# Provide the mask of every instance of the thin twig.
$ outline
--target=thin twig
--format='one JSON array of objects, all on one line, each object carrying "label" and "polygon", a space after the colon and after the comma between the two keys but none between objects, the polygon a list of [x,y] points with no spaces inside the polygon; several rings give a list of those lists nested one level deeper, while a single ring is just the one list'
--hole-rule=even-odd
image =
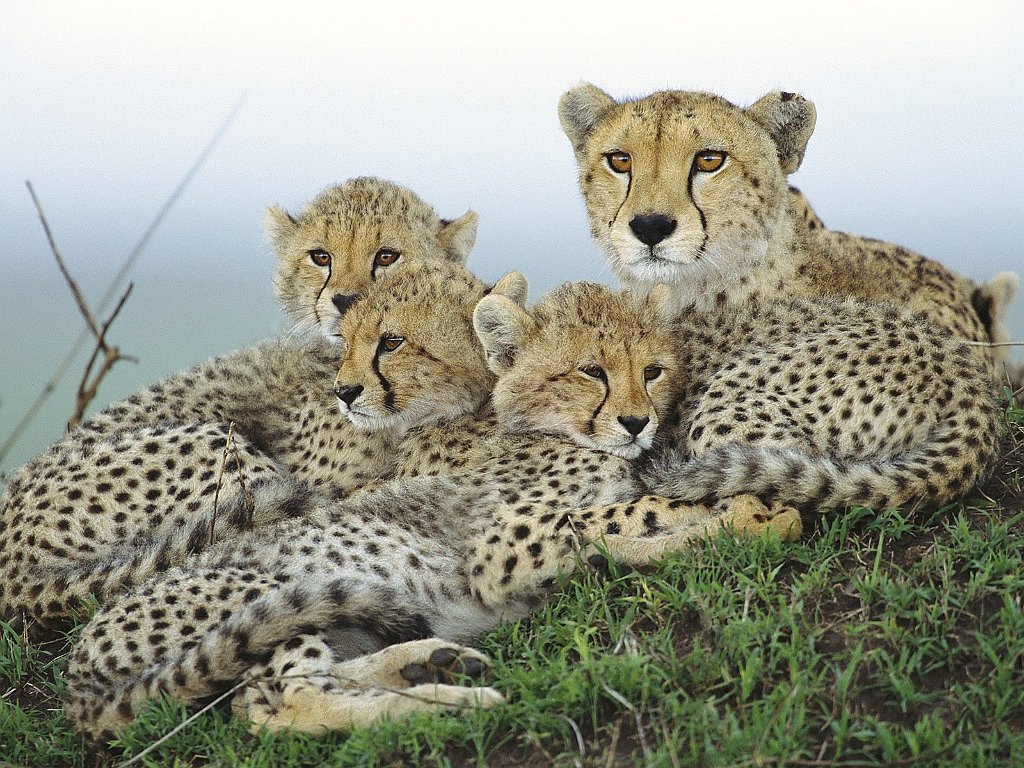
[{"label": "thin twig", "polygon": [[[54,258],[74,298],[88,329],[92,333],[96,343],[82,374],[76,394],[75,408],[67,424],[69,430],[79,424],[88,406],[96,396],[99,386],[107,374],[119,360],[132,359],[122,355],[117,347],[110,346],[106,341],[106,333],[123,306],[132,288],[131,284],[122,296],[109,319],[99,326],[78,285],[68,269],[61,255],[44,211],[31,182],[26,182],[27,189],[35,206]],[[90,383],[93,367],[101,351],[103,355],[103,362]]]},{"label": "thin twig", "polygon": [[586,758],[586,751],[584,739],[579,725],[572,719],[565,715],[559,715],[562,719],[568,722],[574,733],[576,740],[580,758],[573,761],[578,765],[582,765],[581,760]]},{"label": "thin twig", "polygon": [[215,528],[217,519],[219,499],[219,495],[222,484],[223,477],[228,457],[228,453],[232,445],[234,426],[234,422],[230,421],[227,438],[222,455],[222,459],[217,479],[213,503],[213,511],[210,526],[210,533],[209,542],[211,546],[215,544]]},{"label": "thin twig", "polygon": [[[103,324],[97,342],[87,364],[84,369],[77,389],[75,410],[67,425],[69,430],[77,426],[83,417],[88,406],[97,396],[99,386],[106,375],[118,361],[138,362],[137,357],[121,354],[118,347],[111,347],[106,342],[106,335],[110,326],[124,305],[133,288],[134,284],[130,283],[111,315]],[[100,351],[104,353],[103,363],[90,384],[88,380],[94,364]]]},{"label": "thin twig", "polygon": [[167,733],[149,745],[140,752],[131,758],[118,764],[116,768],[126,768],[140,761],[144,757],[211,709],[229,696],[250,683],[250,679],[246,677],[240,681],[180,723]]},{"label": "thin twig", "polygon": [[964,343],[969,346],[973,346],[989,348],[1006,347],[1020,347],[1024,346],[1024,342],[991,342],[969,341],[965,341]]},{"label": "thin twig", "polygon": [[622,723],[621,718],[616,720],[614,729],[611,737],[606,760],[605,768],[612,768],[615,760],[619,738],[620,738]]},{"label": "thin twig", "polygon": [[[137,260],[153,234],[203,165],[236,118],[245,99],[243,94],[196,160],[158,212],[123,264],[98,305],[98,311],[103,313],[131,268]],[[83,329],[68,352],[15,427],[0,446],[0,463],[4,459],[38,415],[45,403],[53,393],[90,334],[92,329]]]},{"label": "thin twig", "polygon": [[647,742],[641,715],[639,710],[620,693],[606,684],[602,683],[602,689],[615,700],[630,711],[633,715],[642,751],[645,761],[650,762],[650,749]]},{"label": "thin twig", "polygon": [[79,311],[86,323],[88,329],[96,340],[100,340],[100,331],[90,310],[76,282],[69,272],[57,246],[49,224],[37,195],[30,181],[25,182],[41,223],[52,253],[57,263],[58,267],[68,286],[78,306]]}]

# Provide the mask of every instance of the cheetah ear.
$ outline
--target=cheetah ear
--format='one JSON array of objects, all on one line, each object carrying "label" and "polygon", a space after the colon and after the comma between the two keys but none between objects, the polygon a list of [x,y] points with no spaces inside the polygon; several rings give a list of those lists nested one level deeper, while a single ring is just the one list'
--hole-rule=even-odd
[{"label": "cheetah ear", "polygon": [[1006,315],[1009,305],[1019,286],[1019,278],[1014,272],[1005,271],[999,273],[991,280],[975,288],[971,295],[972,306],[985,327],[992,342],[1001,343],[1010,341],[1011,337],[1005,326]]},{"label": "cheetah ear", "polygon": [[599,88],[589,83],[582,83],[564,92],[559,100],[558,109],[562,129],[571,142],[577,155],[581,153],[586,139],[603,114],[615,106],[616,102],[611,96]]},{"label": "cheetah ear", "polygon": [[786,175],[796,171],[801,164],[807,144],[814,129],[816,118],[816,110],[812,102],[797,94],[780,91],[773,91],[762,97],[746,110],[746,114],[768,132],[776,146],[781,168]]},{"label": "cheetah ear", "polygon": [[517,271],[513,271],[508,273],[498,280],[488,291],[488,295],[498,296],[499,295],[507,298],[521,307],[525,307],[528,293],[528,284],[526,276],[522,273]]},{"label": "cheetah ear", "polygon": [[297,222],[289,213],[279,206],[269,206],[264,217],[264,227],[268,238],[279,255],[283,254],[286,242],[296,227]]},{"label": "cheetah ear", "polygon": [[483,297],[478,303],[474,311],[473,320],[474,328],[485,350],[488,367],[499,376],[508,371],[513,365],[515,358],[534,322],[526,310],[505,296],[491,294]]},{"label": "cheetah ear", "polygon": [[670,323],[675,320],[678,314],[676,308],[677,304],[672,287],[666,284],[658,284],[648,293],[647,298],[648,305],[652,308],[660,320],[666,323]]},{"label": "cheetah ear", "polygon": [[469,210],[466,214],[455,220],[442,220],[442,226],[437,236],[441,246],[449,257],[455,262],[464,265],[475,243],[479,216],[476,212]]}]

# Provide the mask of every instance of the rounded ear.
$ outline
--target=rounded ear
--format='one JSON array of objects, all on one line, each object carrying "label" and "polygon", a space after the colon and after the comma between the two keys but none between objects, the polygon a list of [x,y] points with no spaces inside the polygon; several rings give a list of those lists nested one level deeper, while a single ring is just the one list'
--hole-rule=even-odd
[{"label": "rounded ear", "polygon": [[675,320],[677,315],[676,304],[672,287],[666,284],[658,284],[647,294],[647,301],[658,317],[665,323],[670,323]]},{"label": "rounded ear", "polygon": [[559,100],[558,109],[561,126],[577,153],[581,152],[586,139],[602,115],[617,104],[609,94],[589,83],[582,83],[564,92]]},{"label": "rounded ear", "polygon": [[992,280],[978,286],[972,291],[971,300],[975,312],[988,332],[991,341],[998,343],[1010,341],[1011,337],[1006,327],[1006,315],[1009,305],[1019,286],[1019,278],[1015,273],[1008,271],[998,273]]},{"label": "rounded ear", "polygon": [[534,321],[524,309],[505,296],[490,294],[482,298],[475,308],[473,315],[473,323],[475,331],[485,350],[488,366],[494,373],[501,375],[512,367],[516,355],[533,325]]},{"label": "rounded ear", "polygon": [[528,293],[528,280],[522,272],[514,271],[506,274],[495,283],[488,292],[488,295],[502,295],[521,307],[525,307]]},{"label": "rounded ear", "polygon": [[458,219],[449,221],[443,220],[441,228],[437,235],[439,243],[451,259],[457,263],[464,265],[475,243],[479,216],[476,212],[470,210]]},{"label": "rounded ear", "polygon": [[796,171],[801,164],[807,144],[814,129],[816,118],[816,111],[812,102],[797,94],[780,91],[774,91],[762,97],[746,110],[746,114],[768,132],[776,146],[780,165],[784,173],[788,175]]},{"label": "rounded ear", "polygon": [[269,206],[266,211],[264,219],[264,228],[268,238],[275,249],[279,254],[283,252],[285,243],[297,225],[297,221],[286,211],[278,206]]}]

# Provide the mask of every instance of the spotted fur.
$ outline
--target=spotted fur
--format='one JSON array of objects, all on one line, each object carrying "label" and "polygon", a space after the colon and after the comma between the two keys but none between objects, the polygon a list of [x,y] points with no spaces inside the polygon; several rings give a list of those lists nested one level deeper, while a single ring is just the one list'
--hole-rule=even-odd
[{"label": "spotted fur", "polygon": [[[1005,307],[1016,288],[1017,276],[1005,272],[981,287],[936,262],[897,245],[826,229],[802,196],[787,187],[786,177],[800,166],[817,117],[813,103],[796,94],[773,91],[744,110],[713,94],[667,90],[642,98],[619,102],[593,85],[582,84],[564,93],[559,104],[561,123],[574,148],[592,233],[615,272],[627,285],[644,293],[660,283],[671,285],[679,306],[706,311],[715,307],[794,298],[850,297],[889,302],[911,311],[963,339],[979,342],[1003,341],[1005,337]],[[976,347],[975,354],[989,366],[1006,358],[1006,348]]]},{"label": "spotted fur", "polygon": [[[651,331],[657,316],[650,302],[591,285],[562,288],[527,312],[516,300],[516,291],[488,293],[473,310],[459,292],[427,286],[446,277],[431,269],[401,301],[360,312],[358,303],[343,325],[345,355],[339,383],[387,378],[399,403],[402,372],[414,369],[401,355],[452,365],[446,386],[455,387],[470,368],[483,377],[489,367],[498,377],[492,417],[477,413],[464,423],[490,425],[450,474],[398,478],[338,501],[312,494],[295,483],[259,488],[258,507],[290,506],[297,514],[224,541],[107,603],[82,631],[67,673],[67,716],[76,727],[96,737],[120,731],[148,700],[164,693],[189,704],[244,683],[233,707],[256,728],[295,728],[316,733],[403,713],[398,700],[413,691],[414,708],[447,708],[452,702],[498,704],[499,693],[480,685],[459,693],[441,685],[433,695],[419,687],[424,674],[454,657],[477,658],[463,646],[501,620],[524,616],[577,561],[578,548],[603,540],[621,562],[639,563],[689,544],[726,524],[755,535],[772,528],[785,537],[799,535],[799,518],[793,509],[769,508],[749,496],[707,507],[642,494],[626,446],[643,447],[643,429],[614,429],[620,416],[650,413],[659,420],[672,402],[673,351],[668,329]],[[462,352],[442,355],[429,347],[434,334],[450,338]],[[374,396],[359,407],[387,419],[389,407]],[[464,340],[474,325],[484,351],[466,349]],[[398,336],[404,340],[382,356],[380,341]],[[518,399],[511,390],[521,387],[532,396]],[[653,363],[663,367],[656,376],[644,373]],[[458,430],[458,420],[446,424],[446,436]]]},{"label": "spotted fur", "polygon": [[983,477],[995,454],[999,431],[999,411],[987,374],[977,365],[967,344],[908,313],[884,305],[849,299],[758,306],[712,313],[685,312],[676,322],[682,378],[675,432],[668,434],[645,477],[653,491],[692,501],[706,501],[751,493],[767,503],[781,503],[818,511],[855,504],[880,509],[911,505],[939,506],[966,493]]},{"label": "spotted fur", "polygon": [[[474,410],[490,391],[490,375],[444,390],[446,407],[440,412],[399,407],[402,419],[369,433],[339,411],[330,384],[337,371],[337,324],[351,297],[388,282],[375,301],[403,282],[394,280],[405,271],[434,267],[451,279],[451,289],[463,292],[469,310],[487,288],[461,267],[475,236],[476,214],[447,223],[409,190],[379,179],[361,178],[326,190],[295,218],[274,207],[268,214],[268,227],[278,253],[278,298],[301,328],[312,312],[319,318],[314,333],[266,343],[222,357],[168,378],[105,409],[12,475],[0,501],[0,615],[12,621],[64,626],[91,597],[100,600],[175,564],[223,537],[269,521],[254,514],[253,490],[283,474],[330,496],[340,496],[394,473],[405,431]],[[385,247],[399,256],[389,265],[373,267],[376,256]],[[310,259],[321,251],[327,252],[329,278]],[[429,471],[431,461],[418,458],[415,471]],[[525,301],[525,286],[516,278],[516,290]]]}]

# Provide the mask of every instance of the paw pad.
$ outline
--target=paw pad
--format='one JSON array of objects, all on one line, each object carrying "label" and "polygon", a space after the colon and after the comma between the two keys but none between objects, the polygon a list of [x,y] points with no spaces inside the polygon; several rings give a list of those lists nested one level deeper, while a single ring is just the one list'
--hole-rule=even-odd
[{"label": "paw pad", "polygon": [[481,678],[488,668],[485,661],[476,657],[462,654],[459,649],[446,647],[433,651],[427,661],[423,663],[414,662],[406,665],[400,671],[400,676],[412,685],[437,683],[442,684],[455,684],[464,683],[472,686],[472,679]]}]

